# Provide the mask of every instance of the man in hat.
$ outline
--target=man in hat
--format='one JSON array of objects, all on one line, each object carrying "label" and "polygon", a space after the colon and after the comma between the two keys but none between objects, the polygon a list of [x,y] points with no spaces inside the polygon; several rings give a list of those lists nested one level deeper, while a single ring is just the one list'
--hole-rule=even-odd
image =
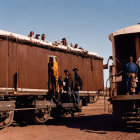
[{"label": "man in hat", "polygon": [[39,39],[40,34],[36,34],[35,39]]},{"label": "man in hat", "polygon": [[126,94],[129,95],[130,93],[134,93],[135,91],[136,86],[137,88],[137,83],[136,85],[137,79],[136,81],[138,73],[138,69],[137,65],[133,62],[133,58],[131,55],[129,58],[129,62],[125,64],[124,72],[125,84]]},{"label": "man in hat", "polygon": [[74,75],[74,92],[76,99],[76,103],[79,104],[80,102],[79,90],[83,89],[82,88],[82,85],[83,83],[80,76],[79,77],[78,71],[80,71],[76,68],[73,69]]},{"label": "man in hat", "polygon": [[70,101],[71,99],[72,92],[73,86],[73,82],[72,77],[68,70],[66,68],[64,71],[66,77],[65,77],[64,81],[65,83],[64,90],[68,92],[67,93],[69,97]]}]

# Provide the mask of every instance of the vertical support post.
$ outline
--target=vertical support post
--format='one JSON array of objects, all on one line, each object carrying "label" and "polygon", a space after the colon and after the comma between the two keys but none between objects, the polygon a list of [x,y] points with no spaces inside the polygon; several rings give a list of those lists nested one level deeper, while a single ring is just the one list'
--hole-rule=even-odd
[{"label": "vertical support post", "polygon": [[[113,64],[114,66],[112,68],[112,74],[115,75],[116,75],[116,57],[115,46],[115,42],[113,34],[111,37],[112,44],[113,58]],[[113,90],[117,88],[115,87],[117,87],[115,81],[116,83],[116,79],[114,75],[112,78],[112,84],[110,85],[111,87],[111,89],[114,89],[112,90],[117,92],[117,90]],[[115,93],[115,95],[116,95],[116,94]]]},{"label": "vertical support post", "polygon": [[135,43],[136,55],[136,60],[139,56],[140,58],[140,47],[139,34],[135,34]]},{"label": "vertical support post", "polygon": [[18,91],[19,83],[19,75],[18,62],[18,40],[16,40],[16,58],[17,56],[16,61],[17,65],[16,63],[17,67],[17,78],[16,76],[17,80],[16,78],[17,82],[16,85],[17,83],[16,87],[17,85],[16,90],[17,91]]}]

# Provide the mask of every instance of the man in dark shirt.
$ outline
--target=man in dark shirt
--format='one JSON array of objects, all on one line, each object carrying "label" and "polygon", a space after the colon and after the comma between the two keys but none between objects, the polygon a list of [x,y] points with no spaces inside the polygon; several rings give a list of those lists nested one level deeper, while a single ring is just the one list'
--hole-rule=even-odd
[{"label": "man in dark shirt", "polygon": [[71,98],[73,86],[73,82],[72,77],[68,70],[65,69],[64,72],[66,77],[65,77],[64,81],[65,83],[64,90],[68,92],[67,93],[69,96]]},{"label": "man in dark shirt", "polygon": [[53,58],[51,57],[49,58],[48,69],[48,87],[54,97],[55,94],[56,84],[56,82],[53,69]]},{"label": "man in dark shirt", "polygon": [[129,94],[130,91],[131,93],[130,89],[132,81],[131,82],[131,77],[134,75],[136,77],[138,73],[138,69],[137,65],[133,62],[133,58],[131,55],[129,58],[129,62],[125,64],[124,74],[125,76],[125,86],[127,94]]},{"label": "man in dark shirt", "polygon": [[74,75],[74,92],[76,99],[76,103],[79,104],[80,102],[79,90],[83,89],[82,88],[82,82],[81,78],[78,73],[79,70],[76,68],[73,69]]}]

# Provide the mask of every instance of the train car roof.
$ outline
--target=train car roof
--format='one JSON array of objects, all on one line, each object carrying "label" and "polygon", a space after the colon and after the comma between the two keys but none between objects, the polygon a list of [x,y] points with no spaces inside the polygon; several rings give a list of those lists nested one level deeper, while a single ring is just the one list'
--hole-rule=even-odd
[{"label": "train car roof", "polygon": [[140,31],[140,23],[138,23],[138,24],[124,28],[121,29],[114,32],[109,35],[109,38],[112,42],[112,39],[114,36],[126,34],[135,33],[139,33]]},{"label": "train car roof", "polygon": [[94,52],[84,50],[77,48],[73,48],[68,46],[60,45],[57,46],[53,45],[53,43],[47,41],[43,41],[39,39],[37,39],[30,37],[14,33],[2,30],[0,30],[0,36],[5,37],[14,38],[20,40],[29,42],[33,44],[37,44],[51,47],[52,48],[56,48],[57,50],[61,49],[59,50],[68,50],[72,52],[86,53],[88,56],[93,56],[99,58],[99,59],[103,59],[103,58],[99,56],[100,55]]}]

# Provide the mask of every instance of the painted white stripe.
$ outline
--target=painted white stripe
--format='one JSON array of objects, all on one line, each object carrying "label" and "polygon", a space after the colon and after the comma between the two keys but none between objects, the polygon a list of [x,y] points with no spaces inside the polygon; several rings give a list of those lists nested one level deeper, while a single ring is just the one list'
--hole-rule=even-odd
[{"label": "painted white stripe", "polygon": [[[17,91],[20,92],[48,92],[48,89],[35,89],[21,88],[17,88]],[[13,88],[0,87],[0,91],[15,91],[15,89]],[[88,93],[86,94],[91,93],[96,93],[99,91],[79,91],[79,93]],[[63,92],[66,93],[66,91]]]},{"label": "painted white stripe", "polygon": [[0,87],[0,91],[13,91],[15,89],[13,88]]},{"label": "painted white stripe", "polygon": [[[97,93],[99,91],[79,91],[79,93],[87,93],[88,94],[93,93]],[[63,91],[63,93],[66,93],[66,91]],[[101,93],[102,93],[102,92],[101,91]]]},{"label": "painted white stripe", "polygon": [[97,93],[99,91],[79,91],[79,93]]},{"label": "painted white stripe", "polygon": [[27,91],[25,92],[29,91],[30,93],[30,91],[37,92],[48,92],[48,89],[34,89],[22,88],[17,88],[17,91],[22,91],[20,92],[24,91],[23,92]]},{"label": "painted white stripe", "polygon": [[[23,91],[33,91],[36,92],[34,91],[39,92],[47,92],[49,90],[47,89],[35,89],[21,88],[17,88],[17,91],[23,92],[21,91],[25,92]],[[15,91],[15,88],[12,88],[0,87],[0,91]]]}]

